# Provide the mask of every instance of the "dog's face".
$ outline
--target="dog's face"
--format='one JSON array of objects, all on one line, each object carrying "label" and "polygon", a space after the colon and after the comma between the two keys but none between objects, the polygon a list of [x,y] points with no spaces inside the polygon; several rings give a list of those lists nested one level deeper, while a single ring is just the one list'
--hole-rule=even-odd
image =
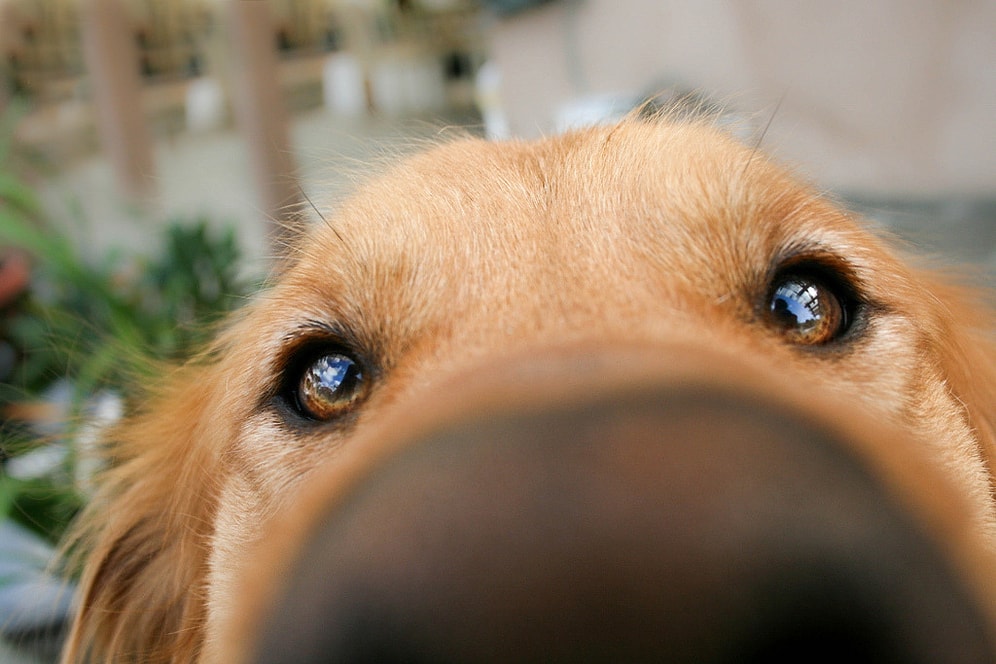
[{"label": "dog's face", "polygon": [[[788,438],[827,435],[881,476],[885,494],[907,502],[940,537],[962,538],[951,550],[971,549],[973,538],[996,544],[996,510],[991,496],[996,362],[989,315],[966,304],[955,290],[911,268],[839,208],[752,151],[706,125],[628,122],[531,143],[492,144],[469,139],[438,147],[371,181],[314,227],[277,283],[229,327],[208,358],[180,372],[146,412],[123,427],[95,529],[97,540],[75,646],[182,659],[198,652],[221,662],[245,653],[245,640],[275,597],[330,505],[351,501],[351,491],[403,450],[430,448],[457,423],[491,423],[513,440],[536,422],[507,424],[521,413],[571,412],[573,422],[603,408],[616,414],[606,436],[628,442],[654,435],[695,441],[694,449],[710,449],[719,434],[675,432],[667,428],[701,406],[722,422],[740,421],[715,402],[759,394],[743,426],[763,428],[742,451],[745,474],[757,475],[773,434],[763,423],[789,411],[802,422]],[[688,384],[698,396],[662,422],[640,415],[628,429],[630,394],[657,394],[665,403],[681,403]],[[537,449],[560,437],[583,437],[604,424],[569,425],[569,434],[544,420]],[[529,532],[545,531],[545,518],[537,517]],[[821,474],[802,466],[795,475]]]}]

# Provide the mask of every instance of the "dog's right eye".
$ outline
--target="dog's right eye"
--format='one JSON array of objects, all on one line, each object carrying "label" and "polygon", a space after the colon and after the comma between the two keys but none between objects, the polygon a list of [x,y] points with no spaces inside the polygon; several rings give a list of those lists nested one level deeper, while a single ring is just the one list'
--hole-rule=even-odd
[{"label": "dog's right eye", "polygon": [[840,338],[847,330],[853,318],[852,298],[846,296],[844,288],[835,280],[820,274],[820,270],[790,269],[776,278],[769,293],[766,317],[769,324],[790,342],[802,346],[816,346],[828,344]]},{"label": "dog's right eye", "polygon": [[360,402],[367,392],[367,384],[364,373],[358,362],[346,352],[338,351],[329,351],[313,355],[302,365],[296,384],[292,386],[293,402],[297,410],[303,417],[320,422],[332,421],[348,413]]}]

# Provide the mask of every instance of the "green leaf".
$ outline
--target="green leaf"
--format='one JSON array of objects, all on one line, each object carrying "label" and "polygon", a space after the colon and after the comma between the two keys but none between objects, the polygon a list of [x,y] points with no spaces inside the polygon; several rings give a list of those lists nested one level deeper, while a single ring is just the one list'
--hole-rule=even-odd
[{"label": "green leaf", "polygon": [[32,191],[12,175],[0,171],[0,204],[24,215],[33,216],[39,215],[41,211],[40,203]]}]

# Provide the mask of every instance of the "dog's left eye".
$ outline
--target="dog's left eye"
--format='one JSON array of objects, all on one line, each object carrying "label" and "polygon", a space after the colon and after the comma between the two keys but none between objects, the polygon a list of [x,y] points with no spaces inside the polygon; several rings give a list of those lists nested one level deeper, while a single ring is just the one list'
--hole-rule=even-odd
[{"label": "dog's left eye", "polygon": [[362,398],[366,392],[366,382],[364,374],[358,362],[347,353],[331,351],[316,356],[304,366],[294,392],[296,405],[300,413],[310,419],[323,422],[331,421],[349,412]]}]

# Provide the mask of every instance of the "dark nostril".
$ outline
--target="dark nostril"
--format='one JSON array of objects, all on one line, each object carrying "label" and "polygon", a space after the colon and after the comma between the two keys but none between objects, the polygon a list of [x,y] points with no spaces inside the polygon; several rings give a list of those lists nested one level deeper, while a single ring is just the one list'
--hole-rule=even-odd
[{"label": "dark nostril", "polygon": [[761,662],[780,657],[806,661],[979,662],[992,659],[985,623],[939,551],[917,524],[843,443],[822,428],[775,405],[715,389],[678,389],[667,386],[524,414],[501,412],[453,424],[404,448],[335,506],[305,545],[279,603],[270,614],[257,650],[257,662],[432,662],[587,661]]},{"label": "dark nostril", "polygon": [[[845,569],[838,568],[833,561],[812,559],[806,569],[784,569],[768,583],[759,582],[759,599],[754,606],[750,629],[739,631],[740,637],[729,641],[724,662],[762,663],[783,661],[871,663],[936,661],[913,647],[917,637],[907,633],[908,625],[902,624],[913,616],[903,616],[904,609],[882,594],[882,585]],[[956,657],[949,656],[945,661],[959,661]]]}]

